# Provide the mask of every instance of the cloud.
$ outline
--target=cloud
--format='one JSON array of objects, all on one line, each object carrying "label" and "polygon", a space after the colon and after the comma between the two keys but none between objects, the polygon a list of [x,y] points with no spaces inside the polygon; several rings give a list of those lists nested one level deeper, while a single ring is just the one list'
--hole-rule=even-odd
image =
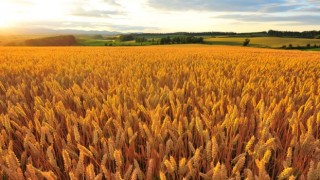
[{"label": "cloud", "polygon": [[128,32],[140,32],[148,30],[152,30],[155,31],[159,29],[159,28],[153,26],[135,25],[128,25],[116,24],[107,22],[103,22],[83,21],[79,22],[69,21],[70,22],[62,21],[39,21],[35,22],[31,21],[33,22],[26,22],[19,24],[24,27],[28,27],[23,29],[27,30],[30,29],[35,31],[38,32],[50,30],[85,30],[89,32],[90,31],[107,31]]},{"label": "cloud", "polygon": [[116,6],[120,6],[122,5],[115,0],[101,0],[102,2]]},{"label": "cloud", "polygon": [[78,7],[80,8],[75,9],[70,12],[70,15],[77,16],[94,17],[110,17],[110,15],[123,15],[124,13],[120,11],[115,11],[109,10],[111,11],[105,10],[95,10],[91,9],[89,10],[85,10],[84,8]]},{"label": "cloud", "polygon": [[309,3],[320,6],[320,1],[316,0],[307,0]]},{"label": "cloud", "polygon": [[286,27],[291,26],[290,30],[302,30],[315,29],[319,28],[320,10],[320,0],[137,0],[133,1],[125,0],[56,0],[52,1],[34,0],[0,0],[0,14],[6,27],[27,27],[61,29],[65,29],[122,31],[126,32],[131,31],[159,32],[188,31],[209,31],[218,29],[222,31],[227,31],[231,29],[236,29],[236,31],[259,30],[271,28]]},{"label": "cloud", "polygon": [[237,21],[248,22],[256,22],[260,23],[267,22],[287,22],[283,24],[286,25],[284,24],[292,25],[317,25],[319,24],[320,14],[316,15],[299,15],[283,16],[269,15],[261,14],[241,15],[236,15],[232,14],[234,15],[227,15],[215,16],[214,18],[226,19],[239,20]]},{"label": "cloud", "polygon": [[114,0],[103,0],[97,1],[94,3],[90,2],[92,1],[82,0],[78,0],[77,2],[72,8],[69,13],[69,14],[73,16],[88,17],[109,17],[113,15],[123,15],[126,13],[125,12],[121,10],[121,5]]},{"label": "cloud", "polygon": [[244,1],[242,0],[211,0],[210,1],[206,0],[188,0],[190,1],[182,0],[149,0],[149,4],[151,7],[177,11],[188,10],[202,10],[220,12],[254,12],[259,11],[270,12],[274,12],[287,11],[299,8],[298,4],[294,2],[290,2],[287,0],[248,0]]},{"label": "cloud", "polygon": [[320,14],[320,1],[316,0],[307,0],[309,6],[305,8],[305,11],[310,12],[319,12]]},{"label": "cloud", "polygon": [[131,31],[133,32],[138,31],[153,30],[159,30],[159,28],[158,27],[148,26],[136,26],[120,25],[113,25],[112,28],[114,31]]}]

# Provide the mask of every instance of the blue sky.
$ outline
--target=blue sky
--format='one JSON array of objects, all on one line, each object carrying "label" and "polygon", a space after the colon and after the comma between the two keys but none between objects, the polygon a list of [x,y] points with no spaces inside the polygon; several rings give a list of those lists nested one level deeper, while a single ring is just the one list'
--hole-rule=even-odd
[{"label": "blue sky", "polygon": [[230,0],[130,0],[57,0],[53,1],[35,0],[0,0],[0,28],[4,29],[23,28],[73,29],[80,30],[100,30],[130,32],[164,32],[187,31],[234,31],[239,32],[260,31],[272,29],[281,30],[294,30],[298,31],[309,30],[320,30],[320,0]]}]

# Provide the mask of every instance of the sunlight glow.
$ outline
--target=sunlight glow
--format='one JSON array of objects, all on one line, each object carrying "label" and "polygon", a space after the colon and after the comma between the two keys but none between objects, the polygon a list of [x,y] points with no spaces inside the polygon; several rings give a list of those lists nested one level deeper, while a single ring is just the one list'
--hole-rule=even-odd
[{"label": "sunlight glow", "polygon": [[67,9],[66,8],[63,4],[61,0],[56,0],[58,1],[33,1],[31,2],[27,1],[22,4],[16,3],[15,1],[5,2],[7,1],[1,2],[0,3],[0,27],[3,28],[9,27],[11,26],[18,25],[25,22],[42,21],[48,21],[53,20],[62,19],[65,14],[67,13]]},{"label": "sunlight glow", "polygon": [[[311,0],[306,4],[291,0],[286,0],[282,3],[279,3],[279,9],[272,10],[275,4],[257,1],[256,4],[265,4],[265,7],[255,11],[236,0],[230,0],[230,4],[216,0],[206,2],[206,0],[173,0],[136,0],[132,1],[126,0],[28,0],[0,0],[0,29],[29,28],[64,29],[89,30],[114,31],[121,32],[155,32],[196,31],[235,31],[239,32],[252,31],[265,31],[270,29],[285,30],[306,30],[319,29],[320,26],[317,20],[320,16],[318,4]],[[213,2],[218,2],[220,8],[213,7]],[[211,6],[200,8],[201,2]],[[248,4],[255,5],[254,0]],[[308,11],[314,12],[312,16]],[[294,9],[288,10],[293,5]],[[167,4],[166,9],[162,6]],[[236,6],[233,9],[229,6]],[[299,12],[296,8],[300,8]]]},{"label": "sunlight glow", "polygon": [[0,28],[4,28],[8,27],[13,24],[13,23],[17,17],[12,10],[15,7],[11,5],[3,2],[0,2]]}]

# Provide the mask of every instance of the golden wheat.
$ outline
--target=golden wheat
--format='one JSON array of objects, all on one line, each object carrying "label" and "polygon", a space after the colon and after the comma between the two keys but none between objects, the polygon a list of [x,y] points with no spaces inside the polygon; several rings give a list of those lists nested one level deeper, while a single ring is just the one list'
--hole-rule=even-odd
[{"label": "golden wheat", "polygon": [[4,47],[0,48],[0,178],[7,179],[153,179],[245,179],[320,179],[320,53],[233,47],[193,46],[164,46],[162,47],[134,47],[94,48],[77,47],[59,48],[14,48]]}]

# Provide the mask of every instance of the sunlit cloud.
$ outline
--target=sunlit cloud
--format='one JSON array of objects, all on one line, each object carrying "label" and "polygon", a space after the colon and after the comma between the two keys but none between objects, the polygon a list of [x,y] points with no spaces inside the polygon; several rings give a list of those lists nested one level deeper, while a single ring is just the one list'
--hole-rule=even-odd
[{"label": "sunlit cloud", "polygon": [[316,0],[249,0],[245,1],[241,0],[213,0],[209,1],[205,0],[139,0],[132,1],[124,0],[57,0],[53,1],[33,0],[0,0],[0,28],[36,28],[59,29],[91,30],[100,31],[141,32],[151,32],[196,31],[258,31],[271,29],[288,30],[301,30],[320,29],[318,21],[320,14],[320,2]]}]

